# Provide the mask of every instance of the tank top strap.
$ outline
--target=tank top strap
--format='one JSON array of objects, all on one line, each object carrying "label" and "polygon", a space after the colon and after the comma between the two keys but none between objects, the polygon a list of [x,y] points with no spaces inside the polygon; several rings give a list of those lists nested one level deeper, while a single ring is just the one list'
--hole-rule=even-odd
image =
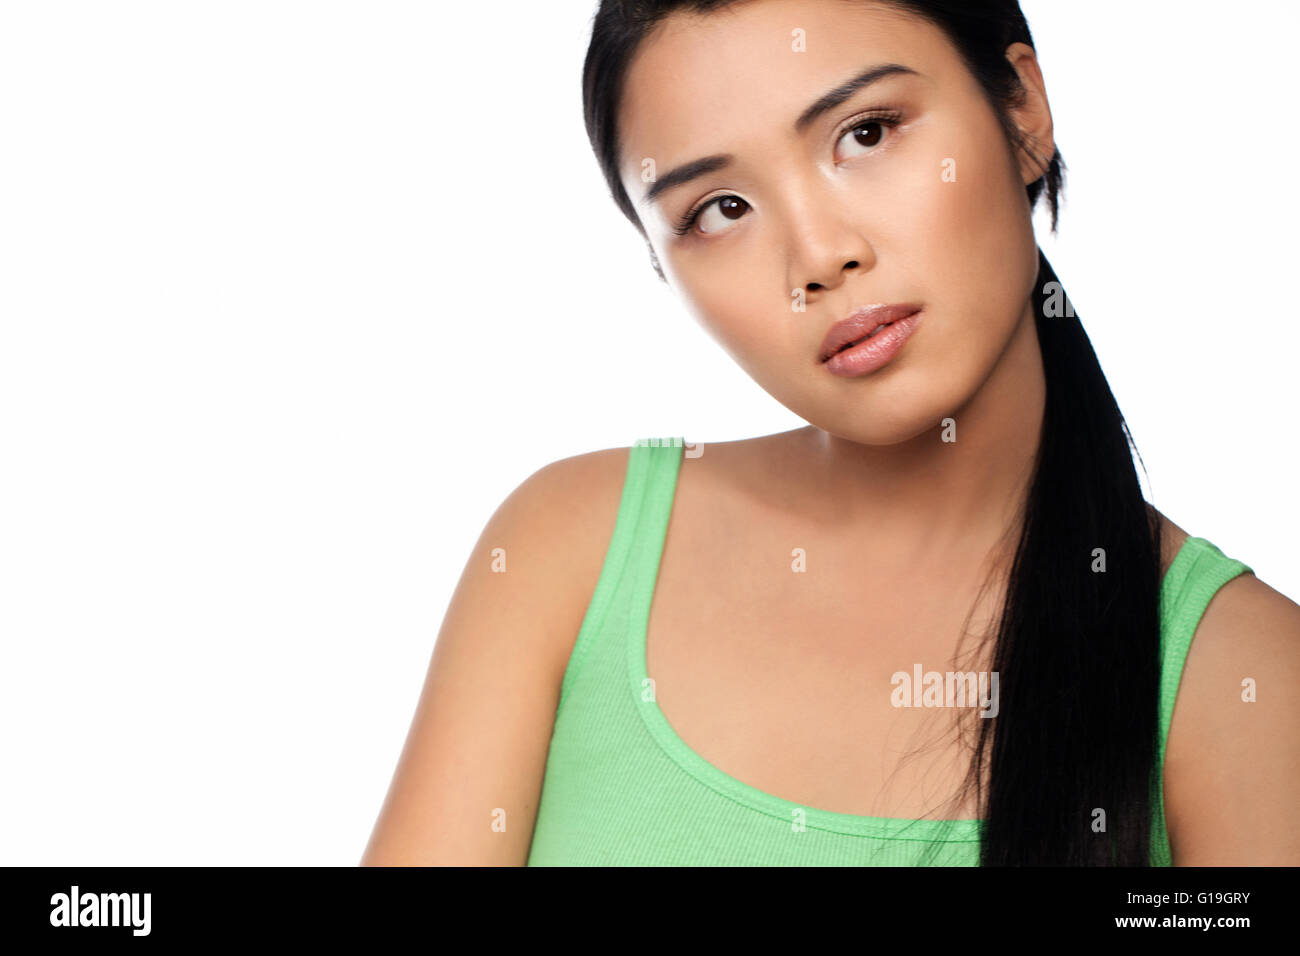
[{"label": "tank top strap", "polygon": [[562,708],[590,650],[612,609],[617,614],[649,604],[652,598],[672,505],[678,471],[686,445],[682,437],[637,439],[630,447],[621,499],[613,531],[598,581],[575,643],[561,687],[556,713]]},{"label": "tank top strap", "polygon": [[1163,797],[1163,772],[1166,744],[1182,672],[1197,627],[1212,598],[1224,584],[1243,573],[1253,573],[1253,569],[1245,563],[1227,556],[1208,539],[1189,535],[1167,570],[1161,585],[1160,612],[1161,675],[1159,693],[1159,742],[1158,765],[1161,784],[1157,790],[1158,811],[1155,816],[1156,831],[1153,835],[1153,866],[1170,865]]},{"label": "tank top strap", "polygon": [[630,468],[641,488],[641,501],[634,538],[638,545],[628,557],[625,584],[632,608],[637,616],[644,616],[652,601],[674,499],[677,480],[686,445],[683,437],[639,439],[631,449]]},{"label": "tank top strap", "polygon": [[1243,573],[1253,573],[1253,569],[1241,561],[1230,558],[1206,538],[1189,536],[1172,562],[1162,583],[1161,604],[1161,650],[1160,721],[1161,756],[1163,763],[1164,742],[1170,727],[1174,704],[1183,668],[1195,631],[1211,599],[1224,584]]}]

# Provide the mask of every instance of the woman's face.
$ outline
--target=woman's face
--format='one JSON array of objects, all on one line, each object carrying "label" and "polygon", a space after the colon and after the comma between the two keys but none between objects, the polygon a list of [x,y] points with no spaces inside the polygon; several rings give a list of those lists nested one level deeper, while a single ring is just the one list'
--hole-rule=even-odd
[{"label": "woman's face", "polygon": [[[646,39],[631,64],[619,115],[622,181],[637,207],[665,276],[710,333],[757,383],[801,418],[833,434],[866,444],[890,444],[916,437],[962,407],[988,380],[1018,329],[1032,328],[1031,293],[1039,264],[1025,184],[1039,178],[1046,166],[1013,153],[995,113],[947,37],[933,25],[883,4],[858,0],[746,0],[707,15],[674,14]],[[833,374],[818,359],[829,327],[865,306],[902,303],[922,306],[912,335],[883,367],[853,377]],[[1049,158],[1054,150],[1045,98],[1033,87],[1028,106],[1012,117],[1038,139],[1037,153]],[[807,117],[809,108],[868,69],[898,63],[914,72],[885,75]],[[716,154],[730,154],[730,162],[674,184],[672,170]],[[1042,84],[1031,57],[1021,75]],[[674,231],[692,211],[699,215],[681,236]]]}]

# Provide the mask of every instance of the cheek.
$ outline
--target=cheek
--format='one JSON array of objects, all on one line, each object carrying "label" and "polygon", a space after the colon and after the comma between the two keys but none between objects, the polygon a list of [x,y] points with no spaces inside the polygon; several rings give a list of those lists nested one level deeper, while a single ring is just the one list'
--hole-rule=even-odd
[{"label": "cheek", "polygon": [[907,197],[907,209],[898,212],[908,217],[909,247],[914,254],[907,266],[908,278],[933,307],[932,318],[943,322],[951,360],[982,363],[999,351],[1020,317],[1037,269],[1037,252],[1027,198],[1007,150],[1000,144],[1001,130],[976,130],[972,136],[939,145],[926,172],[922,163],[901,194]]},{"label": "cheek", "polygon": [[[774,340],[782,334],[772,318],[782,316],[782,301],[773,299],[770,278],[770,268],[750,267],[730,262],[720,270],[717,265],[701,266],[698,275],[689,268],[675,268],[674,277],[685,305],[695,319],[739,365],[752,372],[762,356],[771,354]],[[759,276],[766,272],[769,280],[763,282]]]},{"label": "cheek", "polygon": [[1007,287],[1006,270],[1023,250],[1027,234],[1032,245],[1032,230],[1028,217],[1027,198],[1004,150],[980,138],[953,144],[951,154],[935,158],[936,170],[927,187],[917,189],[916,221],[936,259],[942,263],[946,271],[930,277],[941,288],[968,289],[973,294]]}]

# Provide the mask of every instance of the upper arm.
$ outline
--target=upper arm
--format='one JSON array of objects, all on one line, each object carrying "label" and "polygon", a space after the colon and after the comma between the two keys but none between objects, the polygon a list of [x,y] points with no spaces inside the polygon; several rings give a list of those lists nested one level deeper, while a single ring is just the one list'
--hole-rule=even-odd
[{"label": "upper arm", "polygon": [[1212,598],[1196,630],[1182,673],[1166,745],[1165,776],[1166,820],[1175,865],[1300,865],[1300,824],[1294,811],[1300,788],[1300,697],[1300,607],[1247,572],[1226,583]]},{"label": "upper arm", "polygon": [[528,856],[560,686],[568,658],[597,580],[616,515],[627,450],[616,447],[551,463],[525,480],[501,504],[489,520],[468,559],[442,623],[410,729],[382,809],[360,864],[364,865],[523,865]]}]

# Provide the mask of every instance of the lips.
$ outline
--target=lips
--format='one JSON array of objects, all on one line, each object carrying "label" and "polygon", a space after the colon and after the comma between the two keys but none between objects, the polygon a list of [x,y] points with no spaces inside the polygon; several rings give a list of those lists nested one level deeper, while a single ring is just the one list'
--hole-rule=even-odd
[{"label": "lips", "polygon": [[920,305],[910,303],[904,304],[880,305],[859,309],[831,327],[823,341],[819,355],[819,361],[824,363],[836,353],[867,338],[881,325],[888,325],[921,311]]}]

